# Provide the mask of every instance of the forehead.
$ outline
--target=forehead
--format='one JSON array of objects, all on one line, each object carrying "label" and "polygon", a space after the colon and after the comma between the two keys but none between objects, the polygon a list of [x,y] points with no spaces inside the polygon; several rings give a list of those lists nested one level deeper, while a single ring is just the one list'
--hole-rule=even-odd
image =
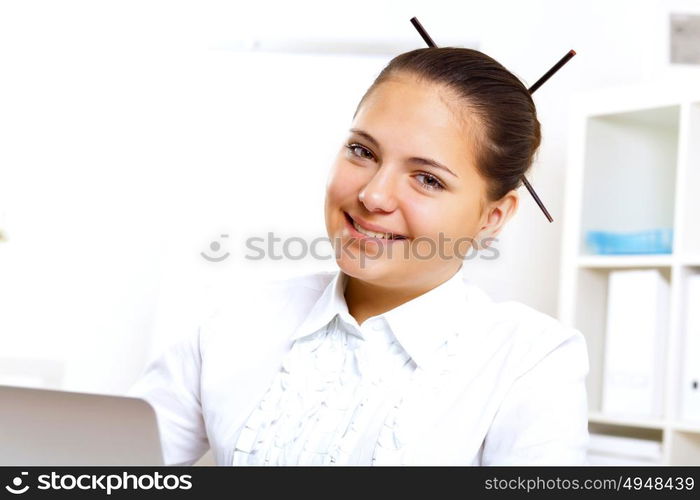
[{"label": "forehead", "polygon": [[366,97],[353,122],[353,127],[360,128],[370,133],[385,147],[394,151],[429,156],[440,162],[461,170],[464,163],[472,163],[472,131],[468,121],[464,119],[465,110],[448,90],[442,86],[431,83],[419,81],[409,76],[401,76],[382,82]]}]

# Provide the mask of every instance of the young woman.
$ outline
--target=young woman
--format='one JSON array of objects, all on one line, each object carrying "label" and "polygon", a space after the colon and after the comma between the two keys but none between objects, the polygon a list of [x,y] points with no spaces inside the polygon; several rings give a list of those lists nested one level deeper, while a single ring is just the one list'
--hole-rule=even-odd
[{"label": "young woman", "polygon": [[[528,88],[498,62],[476,50],[446,47],[413,50],[393,58],[359,102],[347,137],[329,174],[324,215],[339,270],[262,284],[241,301],[228,303],[190,338],[175,344],[154,361],[128,393],[148,400],[156,411],[167,464],[192,464],[211,446],[218,464],[584,464],[588,437],[585,380],[589,366],[584,335],[529,307],[513,301],[496,302],[462,276],[464,259],[484,250],[518,209],[518,188],[540,144],[540,127]],[[255,318],[254,327],[241,331],[242,316]]]}]

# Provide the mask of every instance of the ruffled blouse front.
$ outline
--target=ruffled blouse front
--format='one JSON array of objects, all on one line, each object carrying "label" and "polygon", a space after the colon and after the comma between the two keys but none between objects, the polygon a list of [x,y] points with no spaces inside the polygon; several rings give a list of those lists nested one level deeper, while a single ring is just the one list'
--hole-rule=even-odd
[{"label": "ruffled blouse front", "polygon": [[398,402],[402,389],[417,366],[394,336],[386,321],[381,318],[372,319],[372,328],[358,328],[336,315],[330,322],[313,334],[295,340],[271,386],[240,432],[233,455],[232,465],[276,465],[371,464],[375,447],[383,424],[392,407]]}]

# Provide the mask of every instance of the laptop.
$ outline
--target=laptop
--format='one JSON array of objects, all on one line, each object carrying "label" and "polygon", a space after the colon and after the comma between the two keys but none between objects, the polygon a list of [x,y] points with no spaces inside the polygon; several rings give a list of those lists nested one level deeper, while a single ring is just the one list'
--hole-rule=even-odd
[{"label": "laptop", "polygon": [[0,385],[0,465],[163,465],[163,461],[155,411],[146,400],[132,397],[93,394]]}]

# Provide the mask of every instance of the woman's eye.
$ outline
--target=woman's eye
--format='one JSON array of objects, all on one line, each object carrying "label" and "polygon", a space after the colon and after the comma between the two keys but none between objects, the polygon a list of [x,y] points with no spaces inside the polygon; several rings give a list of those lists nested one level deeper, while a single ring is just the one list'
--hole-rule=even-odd
[{"label": "woman's eye", "polygon": [[424,177],[427,181],[420,181],[421,185],[425,188],[431,190],[441,190],[445,189],[444,185],[435,177],[429,174],[425,173],[421,173],[416,176],[419,177]]},{"label": "woman's eye", "polygon": [[355,151],[359,150],[361,152],[366,152],[371,157],[373,156],[371,152],[366,148],[365,147],[355,143],[351,143],[353,144],[346,144],[345,147],[349,150],[351,155],[363,158],[362,154],[357,154]]},{"label": "woman's eye", "polygon": [[[419,177],[424,177],[426,181],[420,181],[421,186],[425,189],[430,190],[443,190],[446,188],[437,177],[427,173],[421,173],[416,176]],[[347,144],[345,146],[352,156],[355,156],[362,159],[372,159],[373,156],[372,152],[362,145],[355,143]],[[365,153],[370,157],[363,156],[361,155]]]}]

